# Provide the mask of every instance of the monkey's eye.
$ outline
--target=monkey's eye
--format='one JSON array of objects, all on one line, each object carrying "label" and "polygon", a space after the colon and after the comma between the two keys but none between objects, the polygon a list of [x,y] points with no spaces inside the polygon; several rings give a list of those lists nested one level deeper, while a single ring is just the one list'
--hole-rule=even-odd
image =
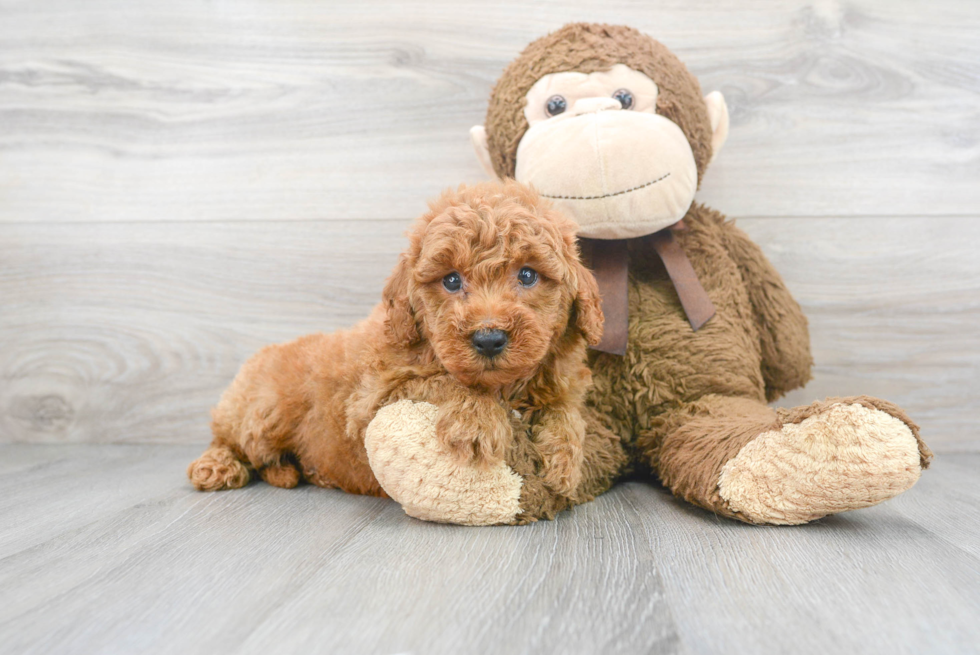
[{"label": "monkey's eye", "polygon": [[554,95],[547,100],[546,106],[546,110],[549,116],[554,116],[563,113],[567,107],[567,101],[562,95]]},{"label": "monkey's eye", "polygon": [[616,91],[612,94],[612,97],[618,100],[624,110],[629,109],[633,106],[634,99],[631,92],[624,88]]},{"label": "monkey's eye", "polygon": [[529,267],[522,267],[517,274],[518,282],[525,287],[532,287],[538,280],[538,273],[533,269]]},{"label": "monkey's eye", "polygon": [[451,293],[459,291],[462,285],[462,279],[459,273],[454,271],[448,274],[442,279],[442,283],[445,289]]}]

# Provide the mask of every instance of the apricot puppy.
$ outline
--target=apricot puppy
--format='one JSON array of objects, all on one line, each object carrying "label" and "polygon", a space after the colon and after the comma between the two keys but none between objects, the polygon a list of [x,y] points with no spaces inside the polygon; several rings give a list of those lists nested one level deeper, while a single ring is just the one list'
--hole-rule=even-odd
[{"label": "apricot puppy", "polygon": [[512,438],[511,414],[520,412],[545,463],[540,477],[559,494],[570,494],[581,479],[585,425],[580,412],[591,377],[585,362],[586,344],[599,342],[603,321],[595,278],[580,264],[574,225],[531,190],[512,181],[483,184],[444,193],[411,228],[409,242],[370,317],[344,332],[308,335],[287,344],[267,346],[246,362],[212,413],[213,444],[188,468],[188,477],[199,490],[218,490],[245,486],[255,470],[269,484],[289,488],[303,481],[356,493],[385,496],[369,465],[364,443],[365,430],[379,409],[400,400],[424,401],[437,405],[436,437],[466,464],[489,465],[501,461]]}]

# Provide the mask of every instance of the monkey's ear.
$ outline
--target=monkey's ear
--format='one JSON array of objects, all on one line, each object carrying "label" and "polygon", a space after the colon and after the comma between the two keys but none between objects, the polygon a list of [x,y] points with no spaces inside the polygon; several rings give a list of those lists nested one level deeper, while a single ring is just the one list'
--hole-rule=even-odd
[{"label": "monkey's ear", "polygon": [[385,312],[385,335],[392,344],[399,347],[413,344],[420,340],[415,314],[411,301],[409,284],[410,268],[407,255],[402,254],[393,272],[387,281],[382,293],[382,302]]},{"label": "monkey's ear", "polygon": [[727,138],[729,126],[729,116],[726,102],[720,91],[714,91],[704,98],[708,113],[712,130],[712,140],[711,138],[712,152],[711,159],[709,162],[714,160]]},{"label": "monkey's ear", "polygon": [[584,335],[588,344],[592,346],[598,345],[602,338],[604,322],[600,292],[593,274],[584,266],[580,263],[576,263],[577,292],[574,303],[575,315],[575,325]]},{"label": "monkey's ear", "polygon": [[470,134],[471,140],[478,159],[482,167],[489,177],[495,180],[499,179],[493,167],[488,146],[486,130],[482,125],[471,127]]}]

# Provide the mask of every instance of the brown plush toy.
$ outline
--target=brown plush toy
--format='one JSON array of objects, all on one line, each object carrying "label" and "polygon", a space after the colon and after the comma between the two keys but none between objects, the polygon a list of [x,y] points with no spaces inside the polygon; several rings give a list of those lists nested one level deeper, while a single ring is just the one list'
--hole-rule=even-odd
[{"label": "brown plush toy", "polygon": [[[705,171],[727,136],[729,114],[719,92],[702,97],[698,82],[665,46],[635,30],[621,25],[571,24],[530,44],[504,72],[492,94],[485,124],[470,131],[478,155],[490,175],[530,183],[578,222],[584,253],[590,253],[602,296],[606,324],[603,342],[589,357],[595,383],[588,399],[583,483],[572,493],[561,495],[539,481],[533,433],[516,441],[507,463],[523,479],[517,523],[553,515],[556,511],[594,497],[629,472],[654,473],[674,494],[718,514],[756,524],[798,524],[843,511],[874,505],[912,487],[932,457],[915,424],[896,405],[868,396],[830,399],[794,409],[771,409],[767,404],[810,380],[811,357],[805,316],[757,245],[719,213],[692,201]],[[490,502],[494,489],[476,484],[466,495],[474,502]]]}]

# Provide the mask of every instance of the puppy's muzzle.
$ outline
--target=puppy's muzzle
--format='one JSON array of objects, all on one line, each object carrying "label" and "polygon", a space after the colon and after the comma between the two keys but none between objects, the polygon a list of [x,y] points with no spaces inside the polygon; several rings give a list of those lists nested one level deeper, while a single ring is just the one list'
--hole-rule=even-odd
[{"label": "puppy's muzzle", "polygon": [[474,348],[481,356],[491,359],[500,354],[504,349],[508,342],[508,336],[505,331],[498,329],[486,329],[477,331],[473,336],[471,340]]}]

